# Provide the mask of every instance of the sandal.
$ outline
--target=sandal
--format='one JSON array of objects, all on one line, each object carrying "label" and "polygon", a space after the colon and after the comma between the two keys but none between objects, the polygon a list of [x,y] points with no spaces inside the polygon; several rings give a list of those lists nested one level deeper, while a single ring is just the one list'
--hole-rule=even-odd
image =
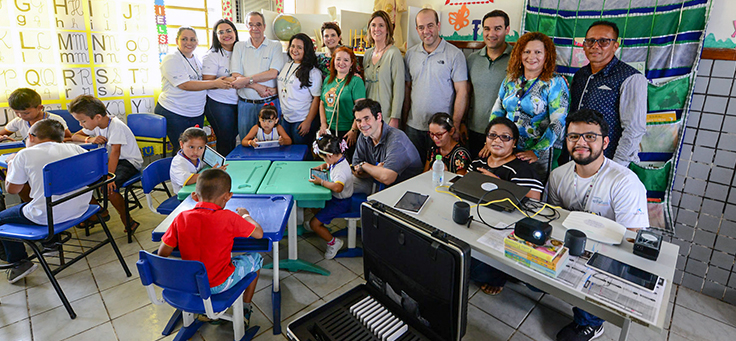
[{"label": "sandal", "polygon": [[127,227],[123,230],[127,233],[134,234],[137,229],[140,225],[138,222],[134,221],[132,221],[132,223],[130,226],[130,228]]},{"label": "sandal", "polygon": [[499,287],[491,286],[487,284],[483,284],[480,288],[480,290],[486,294],[493,296],[495,296],[499,294],[503,291],[503,287]]},{"label": "sandal", "polygon": [[[92,228],[92,227],[100,222],[96,215],[95,215],[76,225],[76,227],[81,229]],[[100,213],[101,218],[102,216],[102,221],[107,222],[110,220],[110,216],[108,212],[106,210]]]}]

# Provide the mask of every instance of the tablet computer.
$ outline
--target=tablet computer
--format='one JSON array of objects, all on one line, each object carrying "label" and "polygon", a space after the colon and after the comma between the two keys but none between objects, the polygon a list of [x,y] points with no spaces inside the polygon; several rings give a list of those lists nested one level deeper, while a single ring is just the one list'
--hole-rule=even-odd
[{"label": "tablet computer", "polygon": [[323,180],[324,181],[330,181],[329,177],[329,173],[325,171],[316,170],[314,169],[310,169],[310,177],[311,179],[315,178],[319,178]]},{"label": "tablet computer", "polygon": [[212,148],[210,146],[206,146],[206,148],[202,158],[203,162],[209,166],[213,168],[215,167],[224,165],[226,160],[224,156],[223,156],[217,152]]},{"label": "tablet computer", "polygon": [[253,147],[256,149],[273,148],[279,147],[280,145],[278,140],[274,140],[272,141],[257,141],[257,146]]},{"label": "tablet computer", "polygon": [[659,276],[629,265],[596,252],[587,263],[587,265],[595,268],[622,279],[633,284],[647,289],[650,291],[654,291]]},{"label": "tablet computer", "polygon": [[419,213],[425,205],[429,198],[429,195],[419,193],[410,191],[406,191],[404,194],[394,206],[394,208],[413,213]]}]

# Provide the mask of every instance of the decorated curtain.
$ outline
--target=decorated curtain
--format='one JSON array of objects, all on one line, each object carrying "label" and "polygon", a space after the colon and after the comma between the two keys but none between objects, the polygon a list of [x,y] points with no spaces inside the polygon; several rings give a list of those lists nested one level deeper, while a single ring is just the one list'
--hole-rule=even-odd
[{"label": "decorated curtain", "polygon": [[647,189],[648,205],[651,226],[673,232],[673,220],[670,202],[670,196],[679,153],[681,147],[706,26],[712,0],[525,0],[525,10],[522,22],[522,32],[539,31],[548,35],[554,40],[557,48],[557,70],[571,80],[574,73],[587,63],[582,44],[587,29],[594,21],[607,20],[616,23],[619,28],[620,47],[616,55],[622,60],[642,72],[648,80],[648,99],[647,132],[641,142],[640,163],[629,166],[638,175]]}]

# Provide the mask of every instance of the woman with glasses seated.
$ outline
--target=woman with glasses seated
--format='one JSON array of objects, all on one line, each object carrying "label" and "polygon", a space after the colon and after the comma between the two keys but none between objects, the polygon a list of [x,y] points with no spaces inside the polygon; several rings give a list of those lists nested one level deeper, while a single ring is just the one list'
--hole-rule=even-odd
[{"label": "woman with glasses seated", "polygon": [[[518,151],[516,158],[534,165],[535,171],[545,180],[552,167],[551,148],[561,149],[561,140],[564,130],[570,95],[568,84],[563,77],[555,74],[556,53],[554,44],[548,36],[538,32],[529,32],[520,38],[512,51],[507,69],[507,76],[501,86],[498,97],[490,115],[490,120],[499,117],[506,117],[513,121],[519,129]],[[484,147],[480,154],[481,158],[487,156],[490,151]]]},{"label": "woman with glasses seated", "polygon": [[519,130],[513,122],[505,117],[497,117],[492,120],[486,128],[486,143],[484,148],[490,151],[487,157],[474,160],[470,165],[469,170],[478,172],[507,181],[513,182],[520,186],[529,187],[530,191],[526,196],[530,198],[540,200],[544,185],[539,176],[528,162],[520,160],[517,156],[520,153],[515,153],[515,147],[519,139]]},{"label": "woman with glasses seated", "polygon": [[466,174],[471,161],[470,153],[468,149],[463,146],[453,138],[455,130],[454,124],[450,115],[446,113],[436,113],[431,118],[429,122],[429,135],[434,144],[430,147],[425,164],[424,171],[430,170],[437,155],[441,155],[446,170],[458,174],[462,175]]},{"label": "woman with glasses seated", "polygon": [[[488,157],[472,161],[469,170],[475,171],[504,180],[513,182],[518,185],[527,187],[531,189],[527,197],[539,200],[544,187],[533,167],[527,162],[521,161],[514,152],[514,147],[518,141],[519,131],[515,124],[505,116],[492,119],[486,128],[486,143],[484,148],[490,151]],[[480,290],[489,295],[498,295],[503,289],[508,277],[505,273],[491,266],[472,258],[471,265],[470,279],[480,284]]]}]

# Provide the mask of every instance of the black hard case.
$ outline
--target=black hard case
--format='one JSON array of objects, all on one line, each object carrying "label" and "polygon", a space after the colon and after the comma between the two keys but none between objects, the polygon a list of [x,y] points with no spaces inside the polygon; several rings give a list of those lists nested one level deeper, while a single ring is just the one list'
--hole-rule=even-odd
[{"label": "black hard case", "polygon": [[[466,328],[470,256],[470,248],[468,244],[444,233],[402,212],[375,201],[368,201],[361,206],[362,237],[364,252],[364,271],[367,281],[289,324],[286,335],[292,340],[379,340],[348,311],[350,307],[368,295],[377,300],[408,325],[410,330],[397,340],[461,340]],[[389,297],[389,285],[395,294]]]}]

